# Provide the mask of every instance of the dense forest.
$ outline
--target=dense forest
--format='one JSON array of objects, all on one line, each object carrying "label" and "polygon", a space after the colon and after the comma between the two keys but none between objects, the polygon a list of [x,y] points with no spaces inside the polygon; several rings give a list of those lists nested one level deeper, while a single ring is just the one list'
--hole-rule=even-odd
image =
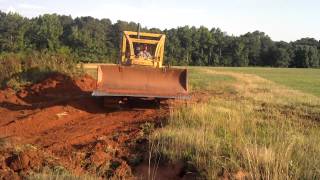
[{"label": "dense forest", "polygon": [[[240,36],[232,36],[228,35],[218,28],[209,29],[202,26],[198,28],[194,27],[185,26],[176,28],[163,30],[152,28],[142,28],[143,31],[163,33],[167,35],[165,51],[165,63],[173,65],[221,66],[259,66],[282,67],[319,67],[320,55],[320,42],[312,38],[303,38],[294,42],[287,43],[282,41],[278,42],[273,41],[269,36],[264,33],[259,31],[249,32]],[[72,56],[79,62],[117,62],[118,56],[121,33],[124,30],[137,30],[137,23],[132,22],[118,21],[113,23],[108,19],[98,19],[91,17],[81,17],[73,18],[69,16],[53,14],[47,14],[32,18],[26,18],[14,13],[5,13],[0,11],[0,54],[13,53],[26,53],[35,51],[40,52],[51,52],[65,54]]]}]

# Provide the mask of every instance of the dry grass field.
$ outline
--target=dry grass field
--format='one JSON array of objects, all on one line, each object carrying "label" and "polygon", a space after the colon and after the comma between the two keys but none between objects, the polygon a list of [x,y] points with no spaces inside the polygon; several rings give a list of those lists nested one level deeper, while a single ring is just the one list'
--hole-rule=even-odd
[{"label": "dry grass field", "polygon": [[[320,179],[320,159],[318,155],[320,151],[320,97],[307,93],[310,88],[305,88],[305,92],[293,89],[285,83],[280,84],[257,75],[266,70],[254,69],[255,73],[243,73],[249,70],[239,68],[235,70],[231,68],[191,68],[190,76],[193,98],[186,105],[172,111],[167,124],[162,128],[156,131],[151,137],[152,144],[157,147],[153,154],[159,158],[175,161],[182,160],[190,167],[191,173],[195,168],[202,178],[211,179],[222,177],[233,179],[240,179],[244,177],[251,179]],[[314,80],[318,84],[318,79],[304,79],[308,82]],[[315,76],[319,76],[319,70],[314,70]],[[281,79],[281,73],[278,72],[278,79]],[[287,78],[285,71],[282,78]],[[318,92],[319,86],[313,87]],[[197,98],[201,95],[206,97]]]}]

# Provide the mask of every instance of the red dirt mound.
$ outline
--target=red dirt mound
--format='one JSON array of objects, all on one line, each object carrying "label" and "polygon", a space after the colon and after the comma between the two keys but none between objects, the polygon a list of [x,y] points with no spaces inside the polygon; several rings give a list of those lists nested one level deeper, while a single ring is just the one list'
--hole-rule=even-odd
[{"label": "red dirt mound", "polygon": [[66,94],[66,93],[70,94],[70,93],[74,94],[78,94],[83,92],[92,91],[95,86],[96,82],[95,80],[90,77],[90,76],[86,75],[72,79],[71,77],[59,74],[57,74],[48,78],[42,82],[31,86],[30,89],[33,92],[38,93],[43,95],[54,94]]},{"label": "red dirt mound", "polygon": [[[10,177],[15,177],[23,171],[35,171],[39,170],[38,166],[45,166],[47,159],[56,159],[56,163],[75,174],[89,173],[108,178],[115,177],[126,178],[132,175],[131,169],[129,165],[139,162],[144,153],[147,153],[140,142],[145,142],[145,136],[142,125],[147,122],[158,122],[168,117],[168,107],[152,108],[145,106],[142,108],[133,108],[114,112],[110,112],[102,106],[102,99],[91,97],[91,92],[95,87],[96,81],[88,75],[77,78],[72,78],[60,74],[56,74],[41,82],[24,88],[18,92],[8,89],[0,91],[0,135],[0,142],[4,141],[14,145],[19,144],[30,145],[35,147],[44,153],[24,152],[16,156],[6,152],[0,152],[0,173],[6,173],[11,172]],[[12,159],[1,164],[1,157]],[[40,154],[46,154],[49,156],[43,156]]]},{"label": "red dirt mound", "polygon": [[20,91],[17,95],[30,103],[34,103],[36,101],[45,101],[51,98],[68,98],[74,96],[78,96],[87,94],[91,92],[95,88],[96,82],[94,79],[87,75],[80,77],[72,79],[71,77],[59,74],[54,74],[56,75],[51,76],[40,83],[30,86]]}]

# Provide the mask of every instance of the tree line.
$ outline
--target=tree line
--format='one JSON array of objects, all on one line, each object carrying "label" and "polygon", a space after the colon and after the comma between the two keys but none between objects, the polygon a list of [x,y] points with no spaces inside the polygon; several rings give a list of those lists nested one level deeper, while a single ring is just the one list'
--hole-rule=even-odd
[{"label": "tree line", "polygon": [[[238,36],[232,36],[227,34],[218,28],[209,29],[203,26],[198,28],[194,27],[185,26],[176,28],[162,30],[154,28],[142,28],[142,31],[151,32],[162,33],[166,34],[165,55],[165,63],[173,65],[221,66],[259,66],[282,67],[319,67],[320,61],[320,41],[313,38],[303,38],[294,42],[274,41],[267,35],[263,32],[257,31],[251,32]],[[98,19],[91,17],[81,17],[73,18],[69,16],[53,14],[46,14],[33,18],[27,18],[15,13],[5,13],[0,11],[0,54],[7,53],[17,53],[34,51],[43,52],[51,52],[65,54],[73,56],[80,62],[117,62],[119,54],[120,40],[122,31],[126,30],[137,31],[138,24],[134,22],[117,21],[113,23],[108,19]]]}]

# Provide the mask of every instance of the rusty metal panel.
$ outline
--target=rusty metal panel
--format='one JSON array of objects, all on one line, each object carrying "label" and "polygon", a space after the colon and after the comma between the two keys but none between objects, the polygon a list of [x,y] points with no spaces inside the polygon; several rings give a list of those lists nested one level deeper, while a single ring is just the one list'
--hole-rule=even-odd
[{"label": "rusty metal panel", "polygon": [[122,96],[145,97],[170,98],[188,98],[187,69],[165,68],[156,68],[144,66],[122,66],[106,65],[102,65],[98,67],[98,72],[97,89],[93,92],[93,96]]}]

